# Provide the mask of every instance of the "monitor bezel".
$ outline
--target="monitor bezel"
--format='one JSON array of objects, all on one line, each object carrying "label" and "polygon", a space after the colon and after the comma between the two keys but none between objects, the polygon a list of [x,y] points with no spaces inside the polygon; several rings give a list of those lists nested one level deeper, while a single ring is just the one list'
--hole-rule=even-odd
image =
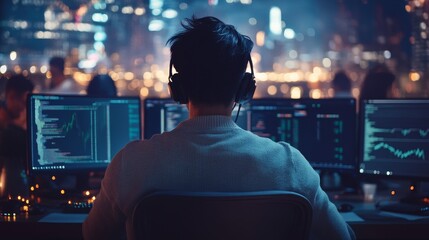
[{"label": "monitor bezel", "polygon": [[32,150],[32,138],[31,106],[31,102],[33,98],[38,97],[52,97],[77,98],[100,99],[137,100],[138,104],[138,112],[139,122],[138,126],[139,132],[139,140],[143,139],[142,138],[142,114],[141,110],[142,106],[140,97],[136,96],[118,96],[112,97],[98,96],[94,96],[71,94],[64,94],[34,93],[28,94],[26,108],[27,120],[26,124],[27,128],[27,152],[26,171],[27,175],[31,176],[59,174],[74,174],[96,172],[104,172],[110,163],[99,167],[76,168],[68,169],[33,169],[33,160],[31,152]]}]

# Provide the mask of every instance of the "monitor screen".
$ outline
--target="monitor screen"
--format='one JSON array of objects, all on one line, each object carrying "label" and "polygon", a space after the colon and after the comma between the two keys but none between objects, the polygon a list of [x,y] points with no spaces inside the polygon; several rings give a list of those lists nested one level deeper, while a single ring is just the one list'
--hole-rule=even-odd
[{"label": "monitor screen", "polygon": [[175,103],[172,99],[168,98],[146,98],[144,101],[144,139],[149,139],[153,135],[162,133],[173,129],[181,122],[188,119],[189,114],[186,105]]},{"label": "monitor screen", "polygon": [[[144,139],[148,139],[155,134],[159,134],[164,132],[173,130],[179,123],[189,118],[189,113],[187,107],[183,104],[179,104],[175,102],[169,98],[146,98],[144,101]],[[248,105],[246,105],[241,107],[236,123],[243,129],[247,129],[247,111]],[[232,113],[232,117],[235,121],[235,119],[238,109],[239,108],[235,107]]]},{"label": "monitor screen", "polygon": [[429,179],[429,99],[386,99],[384,100],[364,100],[360,105],[361,118],[360,125],[360,139],[361,145],[359,161],[360,161],[360,172],[365,174]]},{"label": "monitor screen", "polygon": [[35,94],[28,97],[27,116],[29,140],[29,172],[64,172],[105,170],[115,154],[130,141],[141,139],[141,126],[140,99],[136,97],[117,97],[111,98],[65,95],[51,95]]},{"label": "monitor screen", "polygon": [[356,171],[356,144],[357,140],[356,135],[356,101],[353,99],[336,99],[254,99],[251,104],[250,131],[260,136],[269,138],[275,141],[283,141],[287,142],[299,150],[306,158],[315,169],[323,170],[346,171]]}]

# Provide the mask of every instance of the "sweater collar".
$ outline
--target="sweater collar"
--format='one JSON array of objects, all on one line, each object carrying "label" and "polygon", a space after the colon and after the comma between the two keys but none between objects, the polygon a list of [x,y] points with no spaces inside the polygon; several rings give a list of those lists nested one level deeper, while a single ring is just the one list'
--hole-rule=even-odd
[{"label": "sweater collar", "polygon": [[205,130],[211,129],[228,128],[234,128],[238,127],[235,122],[234,122],[230,116],[214,115],[210,115],[206,116],[200,116],[189,119],[180,123],[177,128],[180,129],[184,129]]}]

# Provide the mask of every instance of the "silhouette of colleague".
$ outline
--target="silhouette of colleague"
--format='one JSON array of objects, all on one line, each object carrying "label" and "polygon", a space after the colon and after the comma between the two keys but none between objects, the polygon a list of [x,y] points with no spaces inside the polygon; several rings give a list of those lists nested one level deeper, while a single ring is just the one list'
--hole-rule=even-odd
[{"label": "silhouette of colleague", "polygon": [[26,123],[26,102],[28,94],[32,92],[34,88],[33,83],[27,78],[22,75],[14,75],[7,81],[5,89],[5,101],[0,107],[0,176],[2,183],[0,187],[0,196],[4,196],[8,195],[17,196],[28,196],[27,178],[25,173],[26,161],[27,144],[26,127],[24,123]]},{"label": "silhouette of colleague", "polygon": [[96,74],[92,79],[88,85],[86,91],[89,96],[110,97],[118,96],[117,95],[117,89],[113,80],[109,75],[105,74]]},{"label": "silhouette of colleague", "polygon": [[338,71],[334,76],[334,77],[331,84],[334,91],[334,97],[337,98],[349,98],[353,97],[351,93],[351,86],[352,88],[351,80],[348,76],[344,71]]},{"label": "silhouette of colleague", "polygon": [[80,85],[73,79],[66,76],[64,72],[65,68],[65,59],[61,57],[52,57],[49,62],[49,70],[51,74],[51,80],[49,90],[48,92],[54,94],[79,94],[82,89]]},{"label": "silhouette of colleague", "polygon": [[395,80],[395,75],[391,72],[385,66],[381,65],[378,65],[368,71],[361,86],[360,93],[360,99],[379,99],[394,98],[399,96],[399,92],[397,84]]}]

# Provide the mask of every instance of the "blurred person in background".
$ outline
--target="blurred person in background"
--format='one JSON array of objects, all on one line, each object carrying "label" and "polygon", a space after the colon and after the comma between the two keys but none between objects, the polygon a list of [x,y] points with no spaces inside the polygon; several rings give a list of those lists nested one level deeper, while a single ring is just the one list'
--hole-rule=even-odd
[{"label": "blurred person in background", "polygon": [[51,75],[51,80],[49,89],[47,93],[56,94],[80,94],[82,88],[74,79],[66,77],[64,73],[65,67],[65,59],[61,57],[52,57],[49,62],[49,68]]},{"label": "blurred person in background", "polygon": [[388,70],[385,66],[381,65],[377,65],[368,71],[361,86],[360,93],[360,99],[377,99],[396,98],[400,96],[398,86],[396,82],[396,78],[394,74]]},{"label": "blurred person in background", "polygon": [[28,79],[22,75],[14,75],[7,81],[5,89],[5,101],[1,104],[0,109],[0,181],[1,181],[0,196],[13,195],[19,195],[23,196],[28,195],[27,179],[25,172],[27,152],[27,144],[26,129],[25,125],[26,121],[26,104],[28,94],[32,92],[34,88],[34,84]]},{"label": "blurred person in background", "polygon": [[113,80],[109,75],[105,74],[96,74],[89,83],[86,90],[87,95],[91,96],[108,97],[113,97],[117,96],[117,89]]},{"label": "blurred person in background", "polygon": [[352,98],[351,87],[352,87],[351,80],[348,76],[344,71],[338,71],[334,76],[334,77],[331,83],[332,87],[334,91],[334,98]]}]

